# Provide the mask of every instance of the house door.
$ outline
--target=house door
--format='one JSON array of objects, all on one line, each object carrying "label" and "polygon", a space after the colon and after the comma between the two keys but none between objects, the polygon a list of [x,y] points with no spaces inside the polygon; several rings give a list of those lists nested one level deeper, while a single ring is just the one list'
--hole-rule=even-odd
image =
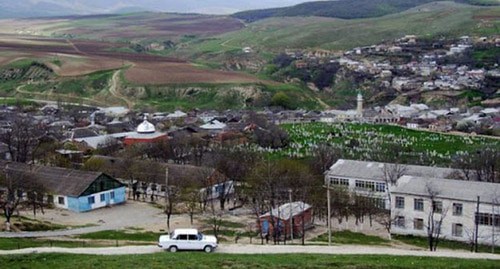
[{"label": "house door", "polygon": [[264,220],[262,224],[262,233],[264,234],[268,234],[269,232],[269,222],[268,220]]}]

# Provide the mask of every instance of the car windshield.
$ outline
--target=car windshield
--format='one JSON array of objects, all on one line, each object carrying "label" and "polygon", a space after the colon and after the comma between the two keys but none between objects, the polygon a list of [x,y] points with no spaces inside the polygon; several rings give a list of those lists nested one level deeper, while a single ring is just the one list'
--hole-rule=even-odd
[{"label": "car windshield", "polygon": [[202,233],[198,233],[198,240],[202,240],[203,238],[203,234]]}]

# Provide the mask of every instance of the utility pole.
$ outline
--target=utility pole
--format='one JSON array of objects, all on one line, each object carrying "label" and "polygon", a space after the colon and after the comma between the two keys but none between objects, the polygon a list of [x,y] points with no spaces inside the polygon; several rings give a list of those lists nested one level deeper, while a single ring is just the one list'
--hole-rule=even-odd
[{"label": "utility pole", "polygon": [[479,214],[480,196],[477,196],[476,214],[475,217],[475,224],[474,241],[474,252],[478,253],[478,236]]},{"label": "utility pole", "polygon": [[292,204],[292,189],[289,189],[289,197],[290,211],[289,215],[290,221],[289,220],[290,229],[291,243],[293,243],[293,233],[294,229],[293,221]]},{"label": "utility pole", "polygon": [[[169,178],[168,167],[166,167],[165,170],[165,184],[166,182],[165,189],[165,210],[168,210],[169,202]],[[170,226],[168,222],[168,230],[168,234],[170,234]]]},{"label": "utility pole", "polygon": [[495,212],[495,200],[492,200],[492,243],[491,250],[494,255],[495,251],[495,227],[496,223],[495,221],[496,217]]},{"label": "utility pole", "polygon": [[330,184],[330,179],[328,179],[327,186],[327,214],[328,234],[328,245],[331,246],[331,203]]}]

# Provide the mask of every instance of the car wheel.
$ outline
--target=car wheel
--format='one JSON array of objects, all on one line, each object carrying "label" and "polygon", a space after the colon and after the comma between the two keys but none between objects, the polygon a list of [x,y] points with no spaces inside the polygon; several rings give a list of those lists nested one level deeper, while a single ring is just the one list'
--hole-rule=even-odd
[{"label": "car wheel", "polygon": [[204,251],[207,253],[211,253],[213,251],[213,247],[208,245],[204,247]]},{"label": "car wheel", "polygon": [[169,251],[173,253],[177,252],[178,248],[175,246],[171,246],[169,249]]}]

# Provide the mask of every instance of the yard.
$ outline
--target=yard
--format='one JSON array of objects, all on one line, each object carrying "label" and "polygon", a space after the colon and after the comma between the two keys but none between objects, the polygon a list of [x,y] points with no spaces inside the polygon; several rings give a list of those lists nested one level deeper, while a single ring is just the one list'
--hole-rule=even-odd
[{"label": "yard", "polygon": [[63,254],[42,254],[22,255],[0,256],[0,263],[7,268],[52,268],[142,268],[266,268],[348,268],[352,269],[359,268],[478,268],[484,269],[491,268],[498,268],[498,261],[492,260],[471,260],[447,258],[441,258],[369,255],[324,255],[302,254],[254,255],[238,254],[211,254],[186,252],[184,253],[162,253],[142,255],[98,256]]}]

